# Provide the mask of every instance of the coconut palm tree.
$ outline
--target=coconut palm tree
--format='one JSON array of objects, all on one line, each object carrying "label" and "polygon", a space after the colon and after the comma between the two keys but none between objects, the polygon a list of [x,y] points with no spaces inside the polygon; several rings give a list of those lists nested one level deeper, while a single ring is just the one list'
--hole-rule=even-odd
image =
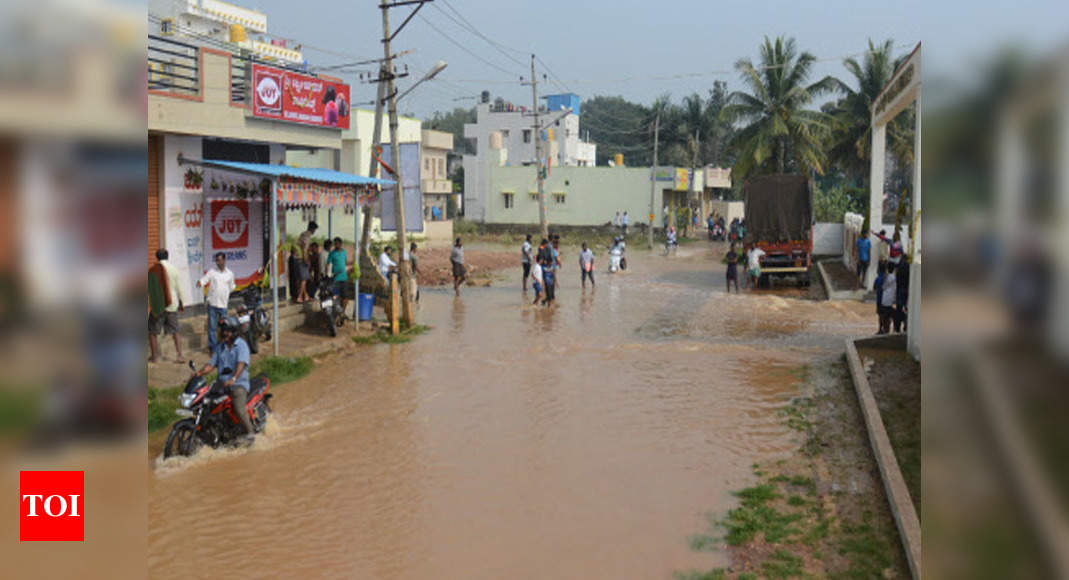
[{"label": "coconut palm tree", "polygon": [[[860,62],[851,56],[842,63],[857,83],[856,89],[838,81],[838,90],[844,95],[837,102],[829,104],[823,109],[838,120],[835,130],[831,133],[828,145],[828,158],[852,181],[857,182],[868,177],[870,162],[871,136],[871,107],[905,57],[895,58],[893,54],[893,42],[890,38],[877,46],[869,39],[868,50]],[[887,126],[888,149],[895,157],[898,166],[907,167],[913,163],[913,111],[908,109]]]},{"label": "coconut palm tree", "polygon": [[837,89],[839,81],[829,76],[807,85],[816,58],[808,52],[799,52],[794,39],[779,37],[772,41],[767,36],[760,50],[760,64],[756,66],[748,58],[739,60],[735,67],[750,92],[736,91],[731,93],[721,115],[726,122],[744,124],[736,136],[738,155],[733,171],[733,177],[740,178],[757,173],[784,173],[788,171],[823,174],[825,162],[822,139],[829,133],[835,121],[829,114],[805,108],[817,97]]}]

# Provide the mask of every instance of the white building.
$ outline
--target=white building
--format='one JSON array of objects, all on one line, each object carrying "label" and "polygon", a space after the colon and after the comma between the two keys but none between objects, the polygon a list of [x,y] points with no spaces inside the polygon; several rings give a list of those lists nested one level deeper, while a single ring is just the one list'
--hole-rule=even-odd
[{"label": "white building", "polygon": [[166,36],[190,36],[235,44],[237,48],[245,50],[264,60],[290,66],[303,65],[305,61],[299,45],[289,47],[284,40],[269,39],[267,17],[264,13],[218,0],[149,0],[148,7],[150,16],[157,18],[160,22],[151,22],[150,33]]},{"label": "white building", "polygon": [[[481,101],[476,107],[476,123],[465,125],[464,137],[475,140],[476,155],[464,155],[465,179],[464,209],[466,217],[478,221],[483,219],[484,208],[481,176],[488,162],[496,166],[514,166],[533,165],[537,164],[533,114],[529,107],[513,104],[498,98],[491,102],[488,92],[484,92]],[[540,107],[540,123],[544,130],[542,134],[544,158],[549,167],[594,167],[596,157],[596,145],[581,140],[579,130],[580,99],[577,94],[545,95],[546,104]]]}]

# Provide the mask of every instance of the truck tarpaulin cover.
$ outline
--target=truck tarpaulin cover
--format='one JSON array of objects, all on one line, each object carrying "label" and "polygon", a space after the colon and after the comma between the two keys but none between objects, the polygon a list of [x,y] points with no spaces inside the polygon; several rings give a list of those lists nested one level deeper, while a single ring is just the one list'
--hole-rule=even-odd
[{"label": "truck tarpaulin cover", "polygon": [[745,205],[745,221],[747,241],[779,242],[809,239],[812,220],[811,195],[807,180],[804,176],[792,175],[771,175],[751,178],[743,186]]}]

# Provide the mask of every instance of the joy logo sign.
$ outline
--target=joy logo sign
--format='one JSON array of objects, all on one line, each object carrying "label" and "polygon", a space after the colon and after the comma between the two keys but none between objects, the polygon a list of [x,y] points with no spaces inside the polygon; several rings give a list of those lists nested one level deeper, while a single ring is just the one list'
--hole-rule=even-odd
[{"label": "joy logo sign", "polygon": [[211,224],[212,236],[212,245],[214,249],[245,248],[248,244],[248,234],[249,226],[247,201],[227,201],[223,202],[213,201],[211,206],[212,220]]},{"label": "joy logo sign", "polygon": [[281,116],[282,110],[282,78],[281,71],[277,71],[255,67],[254,72],[254,103],[257,114],[273,116]]},{"label": "joy logo sign", "polygon": [[20,541],[84,541],[84,471],[21,471],[19,496],[20,500]]}]

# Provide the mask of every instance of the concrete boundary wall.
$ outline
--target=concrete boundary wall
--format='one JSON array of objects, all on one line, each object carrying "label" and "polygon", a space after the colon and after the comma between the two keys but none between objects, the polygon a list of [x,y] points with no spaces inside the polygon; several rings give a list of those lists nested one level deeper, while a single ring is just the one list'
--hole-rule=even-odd
[{"label": "concrete boundary wall", "polygon": [[846,341],[846,356],[861,411],[864,418],[869,438],[879,469],[886,493],[901,539],[912,577],[917,580],[921,579],[921,532],[920,523],[891,444],[857,350],[857,345],[884,348],[900,347],[905,350],[906,336],[902,333],[871,338]]}]

